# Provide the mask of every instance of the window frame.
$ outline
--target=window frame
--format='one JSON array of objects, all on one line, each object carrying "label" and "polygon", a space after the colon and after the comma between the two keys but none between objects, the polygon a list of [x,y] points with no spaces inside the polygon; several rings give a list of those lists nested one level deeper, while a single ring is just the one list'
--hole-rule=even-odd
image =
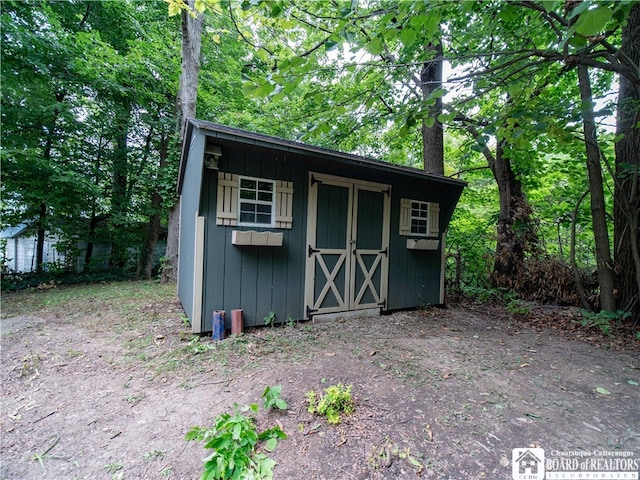
[{"label": "window frame", "polygon": [[[238,178],[238,200],[237,225],[240,226],[253,227],[274,228],[276,221],[276,201],[277,185],[275,180],[239,175]],[[253,205],[270,205],[270,223],[247,222],[241,220],[243,203],[247,203]],[[260,183],[268,183],[272,185],[271,194],[271,200],[267,201],[263,200],[242,198],[242,190],[249,191],[248,189],[242,187],[242,180],[256,181],[256,186],[255,190],[251,190],[256,192],[256,197],[258,196]]]},{"label": "window frame", "polygon": [[[431,229],[430,223],[431,203],[425,201],[410,199],[409,222],[409,235],[414,236],[429,237]],[[419,221],[424,221],[424,232],[414,232],[414,220]],[[418,211],[421,212],[421,207],[426,207],[425,214],[424,216],[414,215],[414,204],[418,204]],[[421,229],[419,225],[416,225],[416,227]]]}]

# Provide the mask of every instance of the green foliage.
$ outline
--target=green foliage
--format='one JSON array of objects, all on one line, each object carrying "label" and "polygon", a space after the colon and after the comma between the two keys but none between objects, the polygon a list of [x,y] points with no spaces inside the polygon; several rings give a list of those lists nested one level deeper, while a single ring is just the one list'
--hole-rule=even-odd
[{"label": "green foliage", "polygon": [[501,293],[499,289],[487,287],[468,287],[463,290],[463,294],[467,297],[475,300],[481,303],[493,302],[497,301],[500,297]]},{"label": "green foliage", "polygon": [[204,442],[204,448],[213,451],[205,458],[204,471],[201,478],[205,480],[221,479],[219,480],[263,479],[267,480],[273,478],[273,468],[277,463],[265,454],[257,450],[262,441],[265,449],[269,452],[274,450],[279,440],[288,438],[285,432],[278,426],[259,432],[257,428],[255,416],[258,412],[258,405],[254,404],[241,409],[234,403],[234,414],[223,413],[214,418],[214,426],[210,428],[193,427],[186,435],[186,440]]},{"label": "green foliage", "polygon": [[276,319],[276,315],[274,311],[270,311],[268,315],[263,318],[265,325],[273,327],[275,324]]},{"label": "green foliage", "polygon": [[1,291],[16,291],[28,289],[45,289],[53,286],[74,285],[80,284],[131,280],[135,277],[132,272],[128,272],[117,269],[111,269],[103,271],[83,273],[78,273],[66,271],[17,273],[9,272],[3,274],[1,278]]},{"label": "green foliage", "polygon": [[195,355],[205,353],[212,350],[216,350],[216,345],[209,342],[205,339],[198,336],[194,336],[190,342],[189,340],[188,346],[189,350]]},{"label": "green foliage", "polygon": [[631,312],[626,312],[622,310],[612,311],[601,311],[597,313],[587,311],[583,309],[581,312],[583,318],[580,325],[591,328],[598,328],[604,335],[613,336],[612,333],[613,323],[617,323],[631,316]]},{"label": "green foliage", "polygon": [[266,410],[270,409],[275,407],[281,410],[286,410],[288,406],[285,400],[281,398],[281,394],[282,386],[278,385],[272,387],[267,385],[261,397],[263,400],[263,405]]},{"label": "green foliage", "polygon": [[309,413],[327,417],[328,424],[335,425],[340,424],[342,420],[342,415],[350,415],[355,409],[355,403],[351,394],[352,385],[346,386],[339,384],[326,388],[323,395],[319,395],[313,390],[306,393]]}]

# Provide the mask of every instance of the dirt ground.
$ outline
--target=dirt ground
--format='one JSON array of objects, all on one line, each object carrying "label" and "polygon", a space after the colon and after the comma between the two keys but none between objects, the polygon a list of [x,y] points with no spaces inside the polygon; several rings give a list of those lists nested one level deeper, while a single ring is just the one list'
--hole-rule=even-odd
[{"label": "dirt ground", "polygon": [[[60,306],[1,320],[1,406],[0,479],[199,479],[205,451],[200,444],[183,440],[191,426],[210,426],[215,416],[238,405],[258,404],[265,386],[282,385],[282,396],[290,406],[285,412],[259,412],[258,421],[264,427],[280,422],[288,435],[270,456],[278,462],[273,474],[275,479],[511,479],[512,448],[536,447],[560,451],[626,450],[640,459],[640,346],[637,341],[611,342],[599,336],[556,328],[574,314],[570,309],[534,309],[529,315],[516,317],[501,309],[467,305],[374,317],[256,329],[240,337],[219,342],[191,337],[181,318],[181,310],[175,298],[149,303],[141,298],[134,317],[119,308],[117,295],[96,300],[89,313],[75,314]],[[357,410],[340,425],[331,426],[306,411],[305,393],[339,383],[352,386]],[[8,296],[2,302],[9,305],[19,297]]]}]

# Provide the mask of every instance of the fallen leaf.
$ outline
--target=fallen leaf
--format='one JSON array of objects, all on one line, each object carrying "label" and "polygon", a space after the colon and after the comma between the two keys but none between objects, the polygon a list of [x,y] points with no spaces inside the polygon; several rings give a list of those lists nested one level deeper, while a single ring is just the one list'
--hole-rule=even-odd
[{"label": "fallen leaf", "polygon": [[375,350],[371,352],[370,355],[371,356],[377,355],[375,354],[379,352],[376,350]]},{"label": "fallen leaf", "polygon": [[596,390],[597,393],[604,395],[609,395],[612,393],[606,389],[602,387],[597,387]]},{"label": "fallen leaf", "polygon": [[530,365],[529,363],[524,363],[520,365],[520,368],[526,367]]},{"label": "fallen leaf", "polygon": [[627,383],[631,385],[637,386],[640,384],[636,381],[631,379],[627,379]]},{"label": "fallen leaf", "polygon": [[335,356],[337,354],[334,352],[325,352],[325,355],[331,357]]}]

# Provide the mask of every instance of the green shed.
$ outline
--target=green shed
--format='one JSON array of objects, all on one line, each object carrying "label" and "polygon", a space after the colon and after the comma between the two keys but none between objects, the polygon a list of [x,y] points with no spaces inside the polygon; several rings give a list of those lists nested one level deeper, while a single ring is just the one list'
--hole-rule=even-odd
[{"label": "green shed", "polygon": [[411,168],[198,120],[191,119],[187,124],[177,187],[181,198],[178,294],[195,333],[212,331],[213,311],[224,310],[229,324],[232,309],[243,309],[244,326],[264,325],[264,318],[274,313],[277,321],[308,319],[324,315],[370,314],[444,303],[445,232],[465,182]]}]

